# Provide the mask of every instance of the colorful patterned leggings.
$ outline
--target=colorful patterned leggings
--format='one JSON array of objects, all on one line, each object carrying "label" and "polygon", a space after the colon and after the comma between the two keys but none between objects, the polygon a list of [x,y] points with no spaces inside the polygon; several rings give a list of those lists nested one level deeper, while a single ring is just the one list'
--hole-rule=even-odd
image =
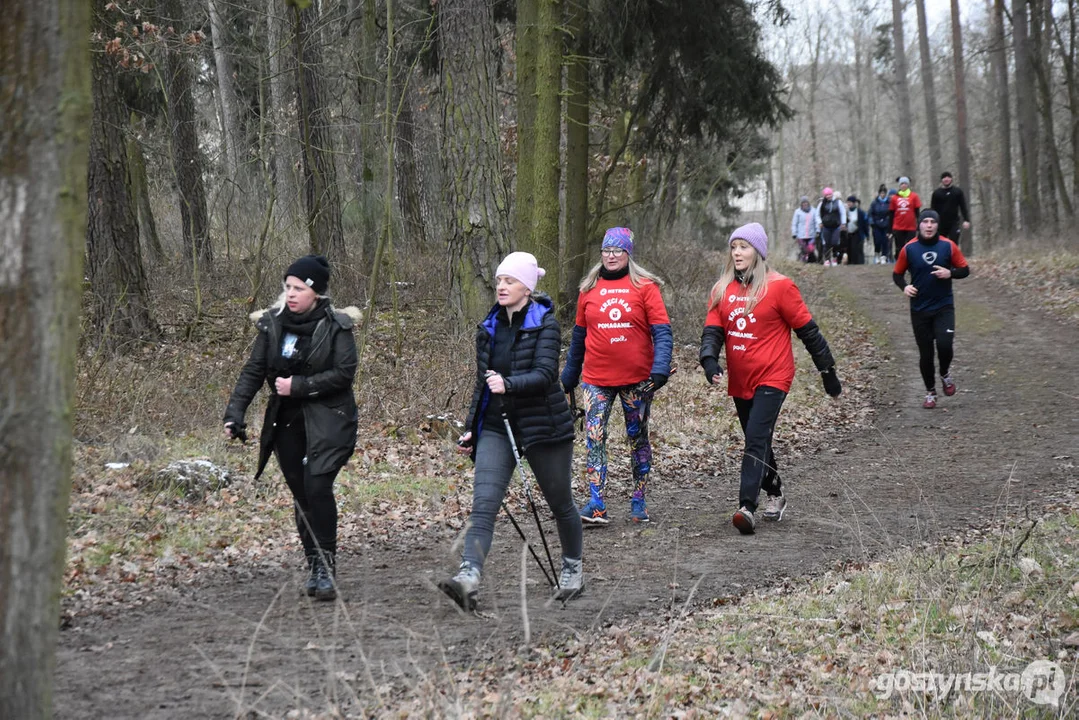
[{"label": "colorful patterned leggings", "polygon": [[643,499],[651,465],[652,453],[648,433],[648,421],[653,393],[642,393],[636,384],[616,387],[603,387],[582,383],[586,415],[586,474],[592,499],[603,500],[606,485],[608,460],[607,447],[608,425],[615,397],[620,400],[625,417],[626,431],[631,449],[631,460],[634,483],[633,498]]}]

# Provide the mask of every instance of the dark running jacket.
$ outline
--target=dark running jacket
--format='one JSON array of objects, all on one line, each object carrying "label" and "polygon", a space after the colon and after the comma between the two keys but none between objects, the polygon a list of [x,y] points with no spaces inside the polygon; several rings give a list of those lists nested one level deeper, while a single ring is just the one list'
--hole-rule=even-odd
[{"label": "dark running jacket", "polygon": [[[934,238],[928,239],[920,237],[910,241],[900,251],[893,269],[893,281],[902,290],[906,284],[905,275],[908,270],[912,276],[910,282],[918,291],[914,298],[910,298],[910,308],[912,312],[924,313],[933,312],[955,304],[952,289],[952,279],[962,279],[969,276],[970,270],[968,264],[959,247],[951,240],[938,235]],[[942,280],[932,275],[933,267],[938,265],[952,270],[952,278]]]},{"label": "dark running jacket", "polygon": [[518,448],[523,452],[532,445],[573,439],[574,435],[573,424],[566,397],[558,382],[558,370],[561,345],[561,332],[549,297],[537,293],[520,312],[524,313],[524,321],[517,331],[510,353],[510,372],[503,374],[507,391],[502,395],[494,395],[486,385],[485,375],[490,366],[497,319],[503,308],[496,304],[483,322],[478,326],[476,336],[476,370],[475,385],[466,425],[472,433],[472,459],[482,431],[488,403],[502,403],[508,415]]},{"label": "dark running jacket", "polygon": [[[353,453],[356,444],[358,416],[352,385],[358,363],[356,346],[352,332],[353,320],[349,315],[327,306],[314,331],[302,375],[294,374],[290,398],[301,401],[307,440],[307,465],[312,476],[340,470]],[[259,332],[228,403],[224,420],[242,427],[247,408],[265,381],[271,394],[266,410],[260,437],[260,452],[255,478],[260,476],[273,450],[276,422],[281,402],[273,384],[280,373],[274,369],[274,361],[281,351],[282,333],[281,317],[266,310],[255,324]]]}]

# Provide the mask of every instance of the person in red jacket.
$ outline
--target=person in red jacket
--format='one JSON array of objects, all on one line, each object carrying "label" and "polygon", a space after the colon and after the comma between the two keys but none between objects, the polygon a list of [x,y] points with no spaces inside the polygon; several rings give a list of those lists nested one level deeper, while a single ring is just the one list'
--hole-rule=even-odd
[{"label": "person in red jacket", "polygon": [[733,525],[743,534],[754,534],[760,489],[768,494],[763,519],[781,521],[786,505],[772,445],[777,417],[793,381],[795,366],[791,338],[792,329],[808,350],[830,396],[835,397],[842,393],[833,356],[792,279],[768,268],[768,237],[760,223],[751,223],[734,230],[729,239],[730,252],[723,273],[712,288],[699,356],[709,384],[719,383],[724,372],[719,363],[720,348],[724,348],[728,373],[728,393],[732,396],[745,438],[740,477],[739,508],[733,516]]},{"label": "person in red jacket", "polygon": [[580,510],[582,522],[595,526],[609,523],[605,499],[607,472],[607,424],[616,400],[621,404],[630,445],[634,488],[630,505],[630,519],[635,522],[649,522],[645,493],[652,457],[648,433],[648,423],[653,396],[667,381],[670,374],[673,339],[669,318],[660,291],[661,280],[633,261],[634,235],[629,229],[616,227],[606,230],[601,249],[601,259],[581,282],[575,324],[561,380],[564,392],[571,395],[583,376],[586,423],[586,475],[589,483],[590,499]]},{"label": "person in red jacket", "polygon": [[889,211],[890,224],[895,246],[895,255],[898,255],[901,249],[916,236],[917,232],[919,214],[921,210],[920,197],[910,189],[910,181],[906,176],[898,178],[899,186],[899,192],[890,198]]}]

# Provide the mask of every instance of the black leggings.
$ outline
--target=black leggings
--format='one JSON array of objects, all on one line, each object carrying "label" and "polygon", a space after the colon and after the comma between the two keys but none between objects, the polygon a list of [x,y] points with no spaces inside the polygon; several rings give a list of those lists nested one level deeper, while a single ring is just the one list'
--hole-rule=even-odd
[{"label": "black leggings", "polygon": [[337,549],[337,508],[333,486],[338,471],[314,475],[309,473],[306,461],[306,433],[302,414],[298,414],[292,422],[278,429],[275,438],[275,450],[280,467],[293,496],[296,526],[306,556],[316,555],[317,549],[335,553]]},{"label": "black leggings", "polygon": [[911,320],[914,334],[919,351],[919,366],[927,391],[935,391],[934,343],[939,362],[940,376],[947,376],[953,357],[953,346],[955,323],[954,306],[950,305],[932,312],[919,312],[911,311]]},{"label": "black leggings", "polygon": [[745,439],[745,445],[741,466],[739,504],[752,512],[756,511],[759,492],[763,488],[768,495],[777,496],[782,494],[781,485],[772,446],[775,424],[787,393],[769,386],[758,386],[752,399],[733,398]]}]

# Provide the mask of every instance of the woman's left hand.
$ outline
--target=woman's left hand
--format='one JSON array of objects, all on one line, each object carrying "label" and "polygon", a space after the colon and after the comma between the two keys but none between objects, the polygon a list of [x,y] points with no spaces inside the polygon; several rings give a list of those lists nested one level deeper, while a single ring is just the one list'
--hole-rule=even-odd
[{"label": "woman's left hand", "polygon": [[496,372],[489,371],[486,377],[486,383],[491,392],[495,394],[504,394],[506,390],[503,376]]},{"label": "woman's left hand", "polygon": [[283,377],[285,378],[280,377],[275,380],[275,389],[278,395],[287,397],[291,395],[292,377]]}]

